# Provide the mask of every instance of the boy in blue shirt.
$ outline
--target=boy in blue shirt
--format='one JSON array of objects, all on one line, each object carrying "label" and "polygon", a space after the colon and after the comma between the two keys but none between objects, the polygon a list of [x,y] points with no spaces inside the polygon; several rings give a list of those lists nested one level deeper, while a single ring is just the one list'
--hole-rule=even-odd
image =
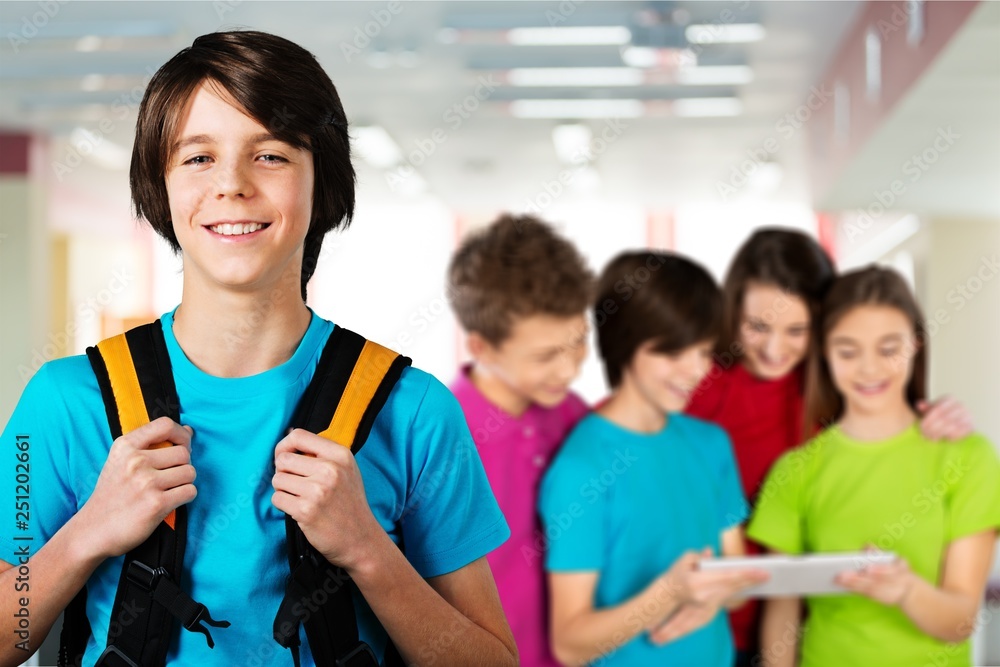
[{"label": "boy in blue shirt", "polygon": [[708,370],[721,316],[721,296],[712,278],[698,265],[674,255],[638,251],[613,259],[599,280],[595,320],[604,324],[598,329],[599,348],[613,392],[609,400],[581,421],[566,440],[542,482],[539,509],[549,539],[546,559],[551,595],[553,649],[562,663],[638,667],[658,665],[730,667],[735,654],[725,614],[718,613],[743,589],[766,578],[760,571],[699,572],[697,559],[711,554],[740,555],[743,547],[740,525],[747,512],[728,436],[717,426],[678,413]]},{"label": "boy in blue shirt", "polygon": [[[162,67],[151,80],[140,109],[131,173],[134,208],[184,257],[184,287],[181,305],[160,320],[179,401],[180,424],[164,416],[112,440],[98,381],[84,356],[45,364],[28,385],[1,439],[6,452],[30,452],[30,522],[16,540],[0,535],[0,589],[14,592],[21,546],[30,544],[30,638],[21,648],[8,639],[0,647],[0,664],[17,664],[36,650],[59,614],[86,584],[86,614],[93,631],[81,662],[89,666],[131,620],[110,617],[125,553],[142,542],[176,507],[187,506],[189,520],[181,583],[185,592],[231,626],[212,628],[213,649],[202,635],[173,628],[168,664],[291,665],[294,657],[274,642],[272,625],[288,576],[284,515],[292,517],[321,556],[352,576],[360,636],[381,660],[389,636],[406,663],[514,665],[517,654],[484,556],[508,537],[457,402],[441,384],[422,371],[405,368],[356,458],[341,444],[288,425],[334,326],[305,306],[305,290],[326,233],[352,218],[354,178],[344,111],[333,84],[310,53],[285,39],[247,30],[201,36]],[[5,592],[0,603],[0,635],[15,637],[19,600]],[[14,525],[14,475],[0,480],[5,525]],[[300,664],[316,664],[304,640]]]}]

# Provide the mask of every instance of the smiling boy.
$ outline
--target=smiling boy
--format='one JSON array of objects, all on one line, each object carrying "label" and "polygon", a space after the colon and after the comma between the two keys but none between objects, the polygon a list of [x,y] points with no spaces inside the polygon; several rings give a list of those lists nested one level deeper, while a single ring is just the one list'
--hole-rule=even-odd
[{"label": "smiling boy", "polygon": [[509,541],[487,557],[519,649],[521,664],[527,667],[551,667],[557,665],[548,643],[547,600],[542,563],[546,543],[536,511],[538,485],[554,454],[573,425],[587,412],[586,404],[569,389],[586,356],[589,331],[586,309],[590,300],[593,276],[576,248],[541,221],[530,216],[504,215],[492,225],[467,239],[454,255],[449,274],[452,305],[467,334],[473,363],[462,368],[451,388],[463,409],[491,485],[513,534]]},{"label": "smiling boy", "polygon": [[[203,35],[163,66],[151,80],[140,109],[130,181],[136,211],[182,255],[184,267],[182,304],[155,323],[176,393],[177,420],[160,416],[113,439],[98,377],[82,355],[48,363],[30,381],[2,438],[11,452],[18,434],[31,435],[32,524],[22,537],[33,540],[30,650],[0,644],[0,663],[17,665],[38,647],[59,614],[85,585],[86,645],[66,649],[61,663],[107,665],[164,664],[145,655],[145,639],[134,640],[134,622],[112,617],[124,561],[183,505],[187,518],[187,543],[180,575],[150,571],[150,589],[169,578],[181,592],[176,599],[152,598],[172,615],[193,610],[182,629],[175,621],[163,649],[167,664],[335,664],[318,656],[309,634],[299,650],[285,651],[276,641],[289,571],[285,516],[290,517],[320,558],[342,569],[351,579],[357,636],[372,650],[366,665],[378,660],[428,664],[514,665],[517,654],[484,556],[509,535],[475,452],[460,409],[445,387],[422,371],[404,367],[356,456],[339,441],[289,426],[325,357],[325,344],[339,329],[307,308],[304,294],[326,232],[350,221],[354,205],[354,179],[345,114],[335,88],[312,55],[292,42],[264,33],[245,31]],[[0,537],[0,589],[14,590],[16,543]],[[0,635],[14,637],[16,601],[6,593],[0,602]],[[326,590],[306,590],[300,608],[328,596]],[[2,478],[0,496],[14,500],[13,477]],[[85,620],[73,616],[66,625],[78,632]]]}]

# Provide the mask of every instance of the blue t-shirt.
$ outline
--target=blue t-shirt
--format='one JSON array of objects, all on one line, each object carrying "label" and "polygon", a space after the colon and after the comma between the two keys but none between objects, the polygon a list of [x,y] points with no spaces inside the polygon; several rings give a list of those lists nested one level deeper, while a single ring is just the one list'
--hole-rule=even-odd
[{"label": "blue t-shirt", "polygon": [[[286,432],[296,404],[311,379],[333,324],[315,315],[292,357],[276,368],[245,378],[218,378],[199,370],[183,353],[172,333],[173,313],[161,318],[180,403],[181,423],[193,426],[192,462],[196,470],[198,495],[190,504],[182,587],[196,600],[206,605],[214,618],[231,621],[230,628],[210,628],[216,647],[210,650],[203,635],[182,630],[175,634],[168,656],[170,664],[269,665],[292,664],[292,654],[272,640],[272,626],[289,570],[285,546],[284,514],[272,505],[273,449]],[[447,388],[426,372],[407,367],[392,392],[357,460],[373,514],[396,544],[405,543],[405,556],[423,578],[450,573],[487,554],[506,540],[510,533],[494,498],[459,405]],[[86,356],[75,356],[46,363],[29,382],[2,437],[0,447],[10,461],[14,461],[19,434],[28,436],[30,459],[30,524],[18,537],[33,537],[32,542],[12,541],[11,530],[0,535],[0,559],[16,563],[16,545],[29,544],[34,554],[83,506],[92,493],[112,441],[98,384]],[[105,647],[123,556],[106,560],[88,580],[87,614],[94,631],[83,662],[91,666]],[[387,636],[370,609],[356,596],[361,637],[381,656]],[[1,521],[4,526],[15,526],[15,475],[0,475]],[[303,629],[302,665],[314,665]]]},{"label": "blue t-shirt", "polygon": [[[598,609],[619,605],[643,591],[686,551],[710,547],[719,554],[722,532],[741,523],[748,514],[728,436],[718,426],[680,414],[670,414],[664,430],[647,435],[622,428],[598,414],[590,414],[577,425],[556,457],[542,482],[539,510],[547,531],[546,569],[551,572],[599,572],[593,605]],[[603,666],[640,667],[658,665],[705,667],[731,667],[734,656],[733,644],[725,613],[719,613],[710,623],[695,632],[663,646],[655,646],[644,632],[598,662]],[[646,624],[639,618],[633,630]]]}]

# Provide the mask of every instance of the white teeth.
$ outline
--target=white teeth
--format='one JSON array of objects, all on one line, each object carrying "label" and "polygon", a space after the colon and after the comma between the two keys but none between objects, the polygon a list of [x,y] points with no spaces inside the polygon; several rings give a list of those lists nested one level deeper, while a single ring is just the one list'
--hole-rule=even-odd
[{"label": "white teeth", "polygon": [[224,223],[209,227],[214,232],[223,235],[240,235],[252,233],[263,228],[265,224],[259,223]]}]

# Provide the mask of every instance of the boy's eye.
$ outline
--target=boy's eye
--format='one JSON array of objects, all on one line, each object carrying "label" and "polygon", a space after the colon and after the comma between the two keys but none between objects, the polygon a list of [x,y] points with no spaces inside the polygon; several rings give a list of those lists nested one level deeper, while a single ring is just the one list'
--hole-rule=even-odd
[{"label": "boy's eye", "polygon": [[261,155],[261,158],[268,158],[263,161],[273,163],[285,162],[288,161],[284,158],[276,155],[271,154]]},{"label": "boy's eye", "polygon": [[754,332],[763,333],[767,331],[767,325],[761,322],[750,322],[746,324],[750,330]]},{"label": "boy's eye", "polygon": [[892,348],[882,348],[880,351],[881,355],[889,357],[894,356],[899,353],[899,349],[894,347]]},{"label": "boy's eye", "polygon": [[842,350],[837,352],[838,358],[845,360],[853,359],[857,356],[855,352],[851,351]]},{"label": "boy's eye", "polygon": [[209,160],[208,156],[200,155],[201,156],[196,156],[189,159],[184,162],[184,164],[204,164],[203,160]]}]

